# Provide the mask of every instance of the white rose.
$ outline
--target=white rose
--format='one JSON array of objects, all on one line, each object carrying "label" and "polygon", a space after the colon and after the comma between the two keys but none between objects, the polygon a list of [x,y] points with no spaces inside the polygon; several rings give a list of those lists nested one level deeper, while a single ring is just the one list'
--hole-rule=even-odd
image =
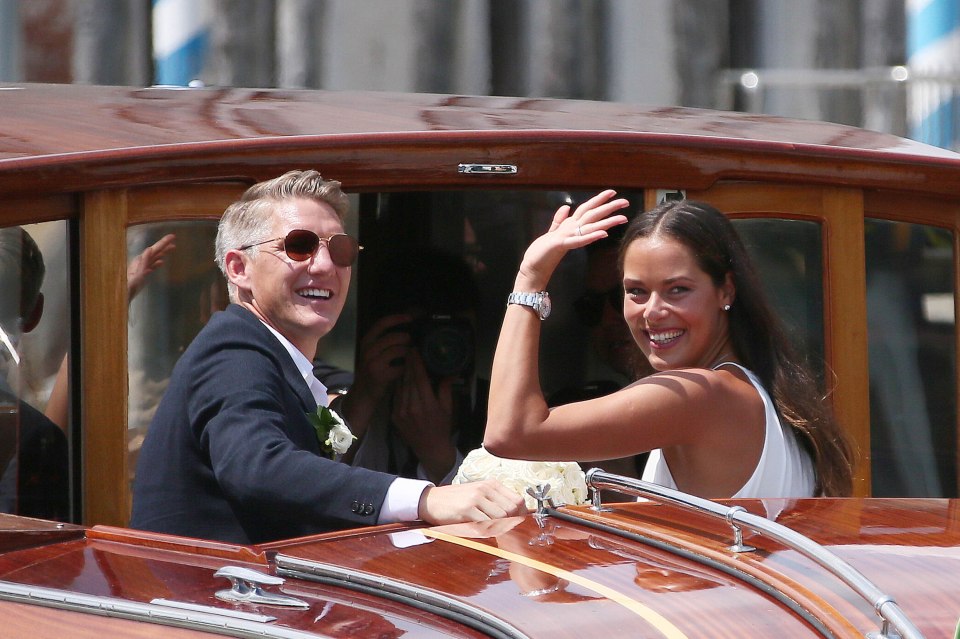
[{"label": "white rose", "polygon": [[571,462],[528,461],[499,458],[480,448],[470,452],[465,458],[452,483],[458,484],[487,479],[496,479],[509,489],[523,497],[530,510],[536,509],[536,501],[527,493],[527,489],[549,484],[550,488],[548,495],[558,504],[585,504],[587,492],[584,475],[578,464]]},{"label": "white rose", "polygon": [[336,413],[332,413],[341,422],[332,427],[328,434],[326,444],[330,446],[334,453],[341,455],[346,453],[356,438],[342,421]]},{"label": "white rose", "polygon": [[564,464],[563,473],[563,485],[566,491],[564,495],[566,503],[578,504],[582,504],[587,502],[588,491],[585,480],[585,474],[579,464],[572,462]]},{"label": "white rose", "polygon": [[462,462],[457,474],[453,481],[454,484],[458,484],[481,480],[489,478],[496,478],[500,473],[501,459],[494,456],[481,447],[469,452]]},{"label": "white rose", "polygon": [[546,462],[537,471],[542,477],[543,483],[549,483],[551,488],[548,494],[559,504],[581,504],[585,502],[587,491],[583,472],[578,464],[574,462]]}]

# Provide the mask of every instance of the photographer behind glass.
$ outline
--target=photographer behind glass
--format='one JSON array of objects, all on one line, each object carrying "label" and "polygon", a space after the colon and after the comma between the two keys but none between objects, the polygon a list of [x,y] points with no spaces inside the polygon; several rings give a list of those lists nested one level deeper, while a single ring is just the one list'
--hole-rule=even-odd
[{"label": "photographer behind glass", "polygon": [[[374,284],[373,300],[377,318],[362,335],[358,350],[356,374],[348,392],[332,406],[345,417],[358,441],[341,460],[356,466],[449,485],[466,453],[481,444],[486,405],[486,383],[477,381],[474,372],[475,343],[474,322],[479,290],[470,268],[460,256],[430,247],[421,247],[385,258]],[[323,376],[332,372],[320,362],[314,372],[326,384]]]}]

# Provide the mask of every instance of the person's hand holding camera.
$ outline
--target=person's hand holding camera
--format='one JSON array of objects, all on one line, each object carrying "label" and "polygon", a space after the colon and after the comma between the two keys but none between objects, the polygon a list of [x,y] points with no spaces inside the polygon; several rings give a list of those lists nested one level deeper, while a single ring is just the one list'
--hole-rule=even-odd
[{"label": "person's hand holding camera", "polygon": [[453,417],[453,376],[435,380],[429,375],[418,349],[410,348],[406,356],[403,373],[394,391],[391,417],[401,438],[410,446],[430,480],[438,484],[450,471],[456,461],[456,448],[451,438]]},{"label": "person's hand holding camera", "polygon": [[[403,362],[411,348],[411,335],[402,328],[412,320],[412,316],[401,314],[384,316],[375,322],[360,341],[358,363],[354,382],[343,405],[344,414],[354,435],[360,438],[366,431],[377,408],[403,374],[404,368]],[[357,447],[351,447],[354,452]]]},{"label": "person's hand holding camera", "polygon": [[[376,321],[361,339],[357,371],[353,385],[343,401],[342,410],[354,434],[361,438],[378,419],[389,419],[397,436],[407,445],[419,464],[421,473],[435,483],[442,483],[458,461],[458,452],[453,440],[456,384],[461,384],[472,371],[474,352],[473,332],[468,320],[444,315],[423,315],[406,313],[385,316]],[[342,460],[349,463],[359,447],[352,447]]]}]

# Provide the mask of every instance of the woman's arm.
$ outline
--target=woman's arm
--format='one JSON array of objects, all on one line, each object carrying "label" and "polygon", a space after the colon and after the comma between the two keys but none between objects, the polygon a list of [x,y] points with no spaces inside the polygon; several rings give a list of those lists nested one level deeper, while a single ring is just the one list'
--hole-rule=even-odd
[{"label": "woman's arm", "polygon": [[[660,448],[683,447],[689,456],[704,450],[717,457],[733,461],[742,451],[747,458],[758,441],[762,444],[763,404],[752,385],[730,370],[686,369],[656,373],[610,395],[565,405],[535,413],[519,406],[512,408],[492,396],[484,446],[491,452],[502,457],[538,460],[576,459],[580,461],[598,461]],[[503,411],[492,414],[495,402]]]},{"label": "woman's arm", "polygon": [[[487,423],[483,445],[495,454],[508,457],[524,450],[524,438],[537,433],[550,414],[539,383],[539,358],[540,320],[533,308],[511,303],[506,310],[493,362]],[[533,242],[525,252],[514,286],[514,292],[533,293],[545,290],[554,271],[569,250],[582,247],[607,236],[607,229],[627,221],[625,216],[612,214],[629,205],[625,199],[614,199],[615,191],[607,190],[582,204],[571,214],[570,207],[565,205],[558,209],[548,231]]]}]

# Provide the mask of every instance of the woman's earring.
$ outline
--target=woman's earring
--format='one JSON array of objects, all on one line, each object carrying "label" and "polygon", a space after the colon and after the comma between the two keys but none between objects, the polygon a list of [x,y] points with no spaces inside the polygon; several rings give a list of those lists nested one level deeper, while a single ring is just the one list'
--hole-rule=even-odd
[{"label": "woman's earring", "polygon": [[723,310],[725,311],[729,311],[731,309],[731,305],[727,304],[723,306]]}]

